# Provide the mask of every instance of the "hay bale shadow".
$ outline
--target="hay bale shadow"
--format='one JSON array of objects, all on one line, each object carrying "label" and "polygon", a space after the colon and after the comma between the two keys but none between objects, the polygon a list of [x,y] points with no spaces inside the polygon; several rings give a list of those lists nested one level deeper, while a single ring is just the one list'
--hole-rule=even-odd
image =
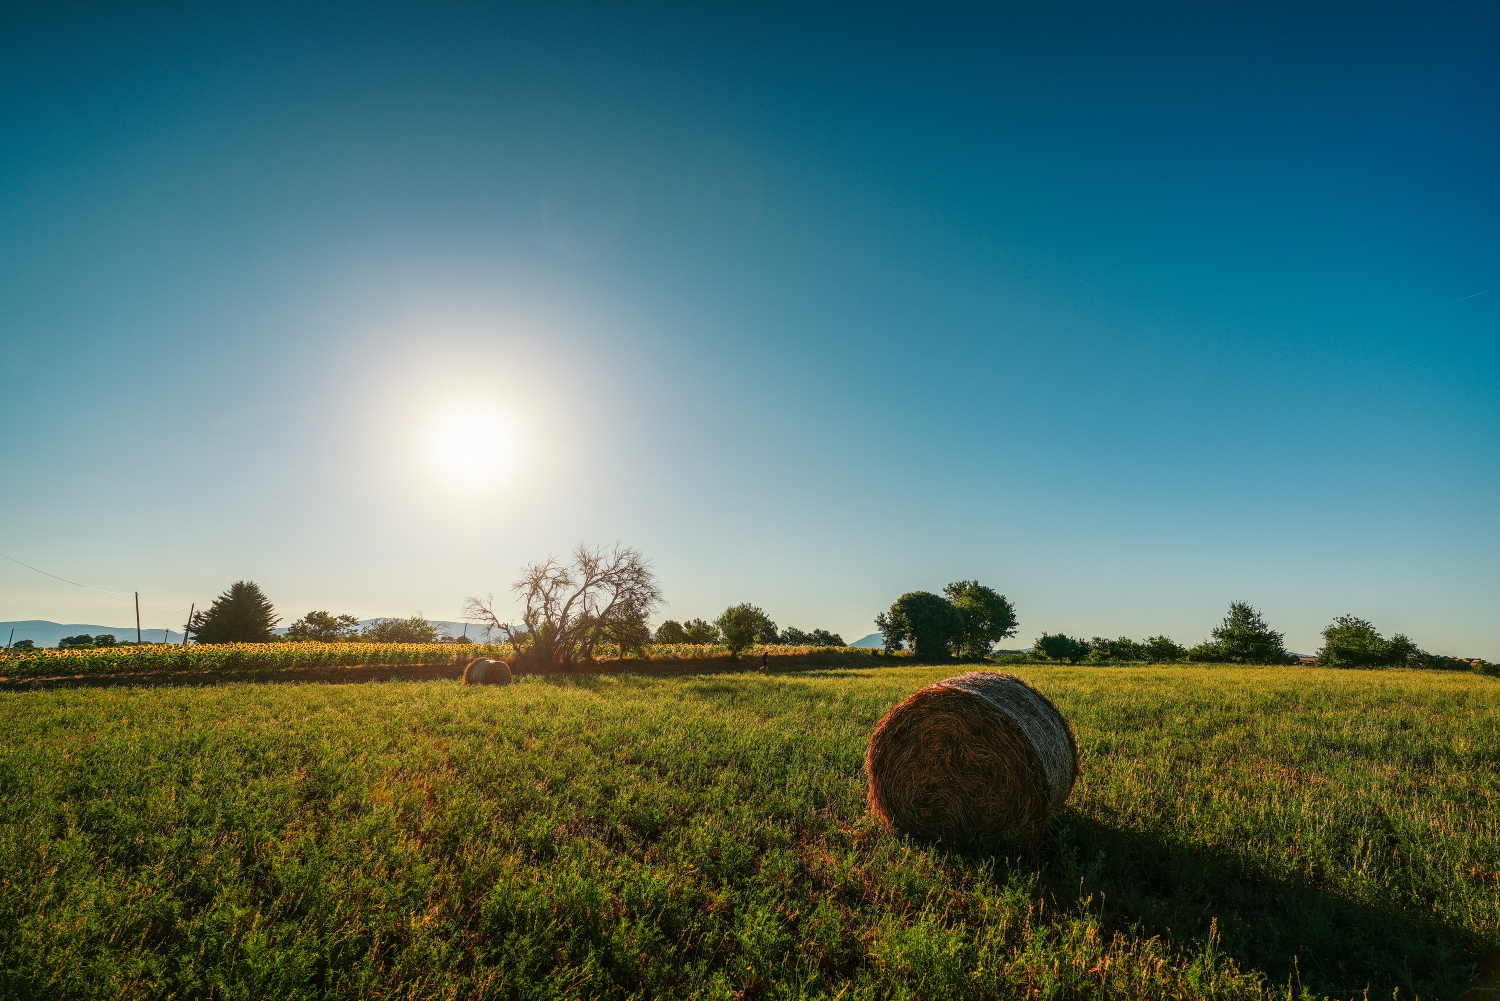
[{"label": "hay bale shadow", "polygon": [[[1039,879],[1052,903],[1065,907],[1091,894],[1107,931],[1159,937],[1180,947],[1205,943],[1216,921],[1219,949],[1245,968],[1264,972],[1272,989],[1296,979],[1316,995],[1387,997],[1398,987],[1404,995],[1451,1001],[1463,991],[1493,943],[1480,942],[1473,933],[1410,907],[1353,901],[1308,876],[1291,877],[1269,873],[1250,853],[1191,843],[1169,832],[1130,828],[1085,815],[1070,807],[1056,817],[1045,837],[1033,848],[1007,846],[993,858],[997,881],[1030,872]],[[960,853],[971,860],[982,857],[978,850]]]}]

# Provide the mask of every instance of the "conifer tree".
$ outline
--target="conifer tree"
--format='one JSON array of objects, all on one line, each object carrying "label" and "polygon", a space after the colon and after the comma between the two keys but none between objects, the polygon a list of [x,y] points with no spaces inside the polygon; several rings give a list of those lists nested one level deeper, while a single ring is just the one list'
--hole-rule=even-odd
[{"label": "conifer tree", "polygon": [[208,610],[196,613],[193,617],[191,627],[193,637],[198,643],[267,642],[273,639],[273,630],[279,619],[271,602],[256,583],[241,581],[234,584],[214,601]]}]

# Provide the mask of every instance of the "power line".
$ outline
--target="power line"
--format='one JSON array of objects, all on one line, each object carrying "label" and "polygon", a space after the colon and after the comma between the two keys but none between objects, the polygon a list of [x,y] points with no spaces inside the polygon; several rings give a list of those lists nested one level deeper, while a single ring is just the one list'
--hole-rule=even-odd
[{"label": "power line", "polygon": [[[15,559],[1,552],[0,556],[12,562],[49,577],[74,586],[99,592],[120,595],[133,595],[137,592],[119,592],[106,589],[102,589],[83,584],[60,577]],[[190,606],[152,606],[164,610],[180,610]]]},{"label": "power line", "polygon": [[0,552],[0,556],[12,562],[49,577],[74,586],[106,593],[121,595],[131,595],[136,592],[120,592],[98,588],[65,579],[15,559]]}]

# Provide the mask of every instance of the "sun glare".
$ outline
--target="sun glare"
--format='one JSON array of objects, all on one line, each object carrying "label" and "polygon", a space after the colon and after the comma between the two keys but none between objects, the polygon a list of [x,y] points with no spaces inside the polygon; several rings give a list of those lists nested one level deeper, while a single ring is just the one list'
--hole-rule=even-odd
[{"label": "sun glare", "polygon": [[445,412],[433,423],[430,438],[431,456],[440,471],[455,481],[468,485],[484,485],[498,480],[513,467],[518,455],[518,442],[514,427],[504,415],[491,406],[480,403],[468,403],[452,407]]}]

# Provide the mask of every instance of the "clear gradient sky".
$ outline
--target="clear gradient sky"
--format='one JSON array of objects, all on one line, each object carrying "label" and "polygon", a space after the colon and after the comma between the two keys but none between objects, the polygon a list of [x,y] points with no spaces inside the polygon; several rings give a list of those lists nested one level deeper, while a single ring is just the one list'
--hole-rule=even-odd
[{"label": "clear gradient sky", "polygon": [[[1233,598],[1252,601],[1303,652],[1335,614],[1357,613],[1438,653],[1500,656],[1500,4],[1355,4],[917,6],[450,7],[446,4],[46,6],[0,14],[0,451],[0,552],[93,587],[142,594],[144,624],[160,628],[244,577],[261,583],[288,621],[308,610],[456,618],[464,595],[505,592],[520,564],[587,540],[635,544],[656,562],[674,618],[708,617],[748,599],[783,624],[860,636],[899,593],[977,577],[1017,602],[1023,646],[1042,631],[1202,640]],[[73,588],[0,560],[0,618],[130,623],[130,598]],[[454,448],[444,429],[466,420],[507,445]]]}]

